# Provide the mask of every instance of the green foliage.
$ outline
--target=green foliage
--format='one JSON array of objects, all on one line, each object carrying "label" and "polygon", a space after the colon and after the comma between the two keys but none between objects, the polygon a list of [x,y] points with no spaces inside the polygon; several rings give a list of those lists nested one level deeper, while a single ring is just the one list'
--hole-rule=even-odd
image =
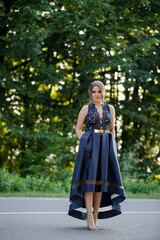
[{"label": "green foliage", "polygon": [[160,180],[158,179],[156,179],[152,176],[151,176],[145,180],[144,179],[140,179],[136,178],[137,179],[126,177],[123,180],[123,185],[125,189],[126,192],[130,192],[134,194],[135,193],[149,193],[147,194],[154,192],[160,192]]},{"label": "green foliage", "polygon": [[53,180],[57,179],[61,181],[70,178],[76,156],[77,139],[75,135],[75,127],[79,110],[84,104],[88,104],[88,87],[93,80],[99,79],[105,84],[107,101],[115,106],[117,119],[120,123],[120,127],[116,123],[117,140],[119,148],[120,162],[124,175],[146,178],[150,172],[155,174],[159,171],[160,145],[159,137],[160,121],[160,84],[159,80],[160,52],[159,14],[160,2],[155,0],[115,1],[93,0],[81,1],[77,0],[71,1],[66,0],[62,1],[38,0],[30,1],[2,0],[0,4],[0,106],[0,168],[6,167],[11,173],[19,173],[24,177],[31,173],[40,176],[50,176]]},{"label": "green foliage", "polygon": [[[150,177],[151,173],[158,174],[159,172],[159,170],[155,161],[154,160],[154,148],[153,150],[151,146],[148,146],[147,151],[148,149],[147,155],[145,155],[146,149],[145,151],[144,145],[144,141],[136,140],[134,144],[127,148],[122,151],[121,150],[120,163],[120,167],[122,171],[121,171],[123,178],[129,176],[127,177],[134,178],[142,178],[147,179],[145,178]],[[153,162],[151,166],[150,165],[151,158]]]},{"label": "green foliage", "polygon": [[[31,175],[27,175],[25,178],[21,178],[19,174],[14,175],[9,173],[7,170],[3,169],[1,170],[0,171],[0,192],[40,192],[65,193],[69,193],[70,189],[70,181],[66,179],[61,181],[59,180],[53,181],[48,177],[36,177]],[[156,193],[160,192],[160,179],[153,177],[155,176],[151,176],[145,180],[143,179],[134,178],[126,177],[123,180],[123,185],[124,187],[126,192],[132,193],[134,194],[139,193],[148,193],[146,194]]]},{"label": "green foliage", "polygon": [[0,192],[28,192],[33,191],[52,192],[58,193],[65,192],[69,192],[70,188],[70,184],[65,180],[61,181],[53,181],[48,177],[36,177],[31,175],[27,175],[26,178],[22,178],[19,174],[14,175],[10,174],[7,170],[3,169],[1,170],[0,171]]}]

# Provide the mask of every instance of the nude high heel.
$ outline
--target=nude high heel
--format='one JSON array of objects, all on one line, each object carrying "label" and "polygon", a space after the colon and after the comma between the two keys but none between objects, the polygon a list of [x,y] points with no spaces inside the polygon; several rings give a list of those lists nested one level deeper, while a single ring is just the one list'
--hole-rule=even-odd
[{"label": "nude high heel", "polygon": [[[98,221],[96,220],[96,221],[95,225],[97,230],[99,229]],[[93,214],[94,214],[95,216],[99,214],[94,212]],[[98,215],[96,218],[97,219]]]},{"label": "nude high heel", "polygon": [[[87,217],[87,226],[89,230],[97,230],[96,226],[94,225],[90,225],[89,222],[89,218],[91,218],[92,217],[93,219],[93,215],[94,214],[88,214]],[[94,221],[95,220],[93,220],[93,221]]]}]

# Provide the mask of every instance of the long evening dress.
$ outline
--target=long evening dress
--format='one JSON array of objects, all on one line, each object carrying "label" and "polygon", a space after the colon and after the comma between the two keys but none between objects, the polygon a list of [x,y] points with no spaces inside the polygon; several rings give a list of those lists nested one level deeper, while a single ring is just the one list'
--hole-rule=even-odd
[{"label": "long evening dress", "polygon": [[[111,115],[109,105],[106,103],[102,104],[103,113],[101,118],[93,102],[88,105],[88,111],[87,115],[85,119],[86,131],[82,136],[79,145],[79,149],[76,160],[73,175],[71,186],[70,197],[69,199],[71,203],[69,207],[68,215],[77,218],[84,220],[86,219],[86,216],[84,196],[85,192],[102,192],[102,197],[99,210],[98,217],[100,219],[112,217],[121,214],[121,207],[120,203],[125,200],[125,191],[122,184],[121,175],[119,165],[117,158],[117,144],[115,139],[113,135],[109,132],[111,121]],[[94,129],[102,129],[109,130],[106,132],[100,132],[96,133]],[[91,182],[88,180],[92,180]]]}]

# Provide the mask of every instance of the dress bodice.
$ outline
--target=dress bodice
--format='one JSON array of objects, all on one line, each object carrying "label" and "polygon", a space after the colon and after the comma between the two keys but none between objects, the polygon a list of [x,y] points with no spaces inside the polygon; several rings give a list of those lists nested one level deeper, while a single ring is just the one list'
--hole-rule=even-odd
[{"label": "dress bodice", "polygon": [[104,129],[108,130],[110,129],[111,119],[111,115],[109,105],[106,103],[102,104],[102,119],[99,114],[99,113],[96,108],[94,103],[93,102],[88,105],[88,111],[87,115],[85,119],[85,123],[87,130],[94,129]]}]

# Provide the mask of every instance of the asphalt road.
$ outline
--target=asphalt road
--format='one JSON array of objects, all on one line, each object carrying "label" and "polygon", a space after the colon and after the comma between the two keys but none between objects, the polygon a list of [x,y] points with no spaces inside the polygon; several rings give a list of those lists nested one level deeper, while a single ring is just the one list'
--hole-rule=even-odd
[{"label": "asphalt road", "polygon": [[100,229],[97,231],[91,231],[86,229],[86,221],[76,219],[67,215],[68,208],[69,204],[68,199],[64,198],[0,198],[0,240],[73,240],[91,240],[89,239],[103,240],[160,240],[160,200],[126,199],[122,204],[122,209],[123,213],[121,215],[108,219],[99,220]]}]

